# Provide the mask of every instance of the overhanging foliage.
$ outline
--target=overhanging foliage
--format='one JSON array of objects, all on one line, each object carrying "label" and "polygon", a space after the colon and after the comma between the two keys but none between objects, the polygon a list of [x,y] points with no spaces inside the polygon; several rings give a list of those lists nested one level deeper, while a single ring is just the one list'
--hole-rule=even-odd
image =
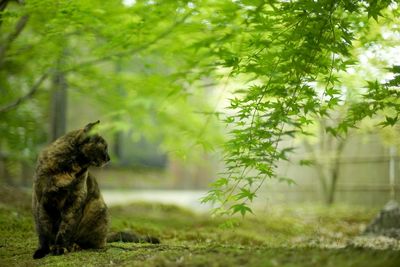
[{"label": "overhanging foliage", "polygon": [[[20,156],[22,151],[30,151],[26,157],[33,158],[38,145],[44,142],[50,103],[49,96],[54,89],[53,82],[55,73],[64,75],[76,100],[87,95],[98,104],[106,119],[106,128],[113,132],[134,130],[158,141],[162,137],[164,150],[185,154],[194,147],[215,148],[222,138],[214,107],[207,98],[224,77],[245,81],[243,86],[234,92],[224,120],[229,129],[229,139],[224,145],[226,170],[212,185],[208,194],[202,201],[215,203],[215,212],[225,214],[252,212],[249,205],[267,179],[276,178],[276,165],[279,160],[286,160],[293,148],[281,146],[281,141],[299,133],[308,134],[305,130],[315,117],[325,117],[344,101],[339,72],[358,64],[352,50],[355,45],[365,41],[371,22],[389,21],[394,31],[398,31],[398,3],[388,0],[303,0],[291,1],[257,0],[149,1],[139,0],[128,6],[121,1],[101,1],[93,0],[71,1],[32,0],[28,1],[2,1],[0,17],[0,83],[1,89],[0,112],[0,150]],[[358,101],[351,103],[348,114],[338,127],[326,129],[332,134],[341,135],[363,118],[385,111],[382,126],[393,125],[398,122],[399,104],[399,67],[386,66],[395,74],[393,81],[369,81],[367,88]],[[293,183],[289,178],[278,177],[282,182]]]}]

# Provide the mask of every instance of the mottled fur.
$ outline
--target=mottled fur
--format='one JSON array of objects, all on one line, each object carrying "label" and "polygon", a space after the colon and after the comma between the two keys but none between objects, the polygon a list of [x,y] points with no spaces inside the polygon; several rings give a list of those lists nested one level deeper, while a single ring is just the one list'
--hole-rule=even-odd
[{"label": "mottled fur", "polygon": [[109,220],[107,207],[102,197],[96,179],[87,171],[90,166],[102,166],[110,160],[107,150],[107,142],[98,134],[90,135],[90,129],[100,121],[88,124],[85,128],[71,132],[61,137],[44,149],[38,159],[33,190],[32,206],[36,229],[39,239],[39,246],[33,255],[35,259],[43,257],[50,253],[54,255],[60,255],[66,252],[90,248],[103,248],[107,242],[139,242],[160,243],[157,238],[149,236],[141,236],[128,232],[108,233]]},{"label": "mottled fur", "polygon": [[107,207],[100,193],[98,185],[95,179],[88,171],[89,166],[101,166],[109,161],[106,142],[100,135],[90,135],[88,131],[99,122],[95,122],[87,125],[84,129],[73,131],[61,137],[44,149],[38,159],[33,190],[33,198],[32,205],[36,229],[39,239],[39,246],[32,257],[41,258],[50,253],[57,255],[73,250],[89,248],[101,248],[105,246],[109,223]]}]

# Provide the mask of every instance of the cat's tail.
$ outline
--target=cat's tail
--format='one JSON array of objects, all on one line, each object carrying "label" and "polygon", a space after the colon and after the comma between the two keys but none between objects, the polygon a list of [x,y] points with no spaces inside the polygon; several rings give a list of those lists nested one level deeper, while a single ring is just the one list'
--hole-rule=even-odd
[{"label": "cat's tail", "polygon": [[148,236],[147,235],[143,236],[130,232],[126,232],[122,231],[123,232],[113,232],[108,234],[107,237],[107,243],[116,242],[125,242],[142,243],[146,243],[159,244],[160,240],[156,237]]}]

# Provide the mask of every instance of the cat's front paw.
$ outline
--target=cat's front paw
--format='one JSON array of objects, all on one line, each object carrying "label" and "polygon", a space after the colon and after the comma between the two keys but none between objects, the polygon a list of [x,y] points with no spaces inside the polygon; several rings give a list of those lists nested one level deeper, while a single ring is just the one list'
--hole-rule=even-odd
[{"label": "cat's front paw", "polygon": [[57,245],[56,245],[52,247],[51,250],[51,254],[54,255],[62,255],[66,253],[67,251],[68,250],[64,247]]},{"label": "cat's front paw", "polygon": [[33,257],[33,259],[39,259],[44,257],[49,253],[49,249],[47,248],[39,248],[34,252]]}]

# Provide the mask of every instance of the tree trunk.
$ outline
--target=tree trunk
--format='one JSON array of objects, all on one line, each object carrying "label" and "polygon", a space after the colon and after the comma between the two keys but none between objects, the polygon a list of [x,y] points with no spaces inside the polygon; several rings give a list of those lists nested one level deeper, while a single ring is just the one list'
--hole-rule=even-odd
[{"label": "tree trunk", "polygon": [[345,145],[346,139],[342,139],[337,142],[339,142],[336,148],[335,154],[334,163],[331,169],[331,173],[330,178],[331,176],[331,181],[326,203],[328,204],[326,205],[331,205],[334,203],[336,190],[337,186],[337,182],[339,177],[340,168],[340,164],[341,154],[343,150]]},{"label": "tree trunk", "polygon": [[20,185],[24,187],[28,187],[31,186],[33,178],[32,179],[33,173],[32,166],[26,161],[22,161],[21,164],[21,176]]},{"label": "tree trunk", "polygon": [[0,179],[1,179],[0,183],[2,183],[8,185],[14,185],[14,181],[13,181],[11,173],[9,169],[9,159],[7,154],[0,149]]},{"label": "tree trunk", "polygon": [[113,153],[117,159],[117,160],[121,160],[122,158],[122,145],[123,133],[120,131],[118,131],[114,133],[114,140],[113,149]]},{"label": "tree trunk", "polygon": [[[304,145],[306,149],[309,153],[312,161],[313,161],[313,166],[317,173],[317,176],[320,182],[321,189],[322,193],[322,197],[324,200],[326,202],[328,191],[327,177],[324,164],[320,162],[320,157],[316,155],[316,149],[306,140],[304,140]],[[319,143],[320,147],[319,147],[321,150],[322,145],[320,144]]]},{"label": "tree trunk", "polygon": [[337,182],[339,175],[339,168],[333,168],[332,171],[331,178],[331,182],[327,196],[326,200],[326,204],[330,206],[331,205],[334,203],[336,190]]},{"label": "tree trunk", "polygon": [[12,175],[9,169],[9,162],[7,158],[1,158],[0,161],[0,174],[3,179],[3,183],[10,186],[14,186],[15,184],[13,180]]},{"label": "tree trunk", "polygon": [[[117,159],[118,161],[122,160],[123,152],[123,140],[124,134],[122,131],[118,131],[114,133],[114,138],[113,153]],[[117,92],[122,96],[126,95],[125,91],[121,84],[119,83],[116,88]],[[115,73],[118,74],[122,71],[122,66],[120,61],[117,61],[115,65]],[[115,119],[120,120],[119,116]]]},{"label": "tree trunk", "polygon": [[64,134],[65,134],[66,130],[67,103],[67,88],[68,88],[66,79],[64,73],[60,72],[55,72],[53,82],[53,87],[51,99],[50,124],[50,136],[49,134],[50,141],[53,141]]}]

